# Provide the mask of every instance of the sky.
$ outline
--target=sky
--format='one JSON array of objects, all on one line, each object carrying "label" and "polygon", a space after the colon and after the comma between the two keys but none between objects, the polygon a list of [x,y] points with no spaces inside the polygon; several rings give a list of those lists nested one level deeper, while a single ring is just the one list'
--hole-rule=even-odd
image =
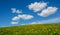
[{"label": "sky", "polygon": [[33,24],[38,23],[42,24],[47,23],[59,23],[60,21],[60,0],[0,0],[0,27],[13,26],[23,25],[28,24]]}]

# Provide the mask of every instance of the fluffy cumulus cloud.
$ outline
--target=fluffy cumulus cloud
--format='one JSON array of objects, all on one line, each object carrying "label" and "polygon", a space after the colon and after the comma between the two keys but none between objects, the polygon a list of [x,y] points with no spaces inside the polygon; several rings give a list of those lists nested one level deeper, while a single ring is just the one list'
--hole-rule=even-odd
[{"label": "fluffy cumulus cloud", "polygon": [[35,12],[40,12],[42,13],[37,13],[39,16],[46,17],[50,15],[55,13],[55,11],[56,13],[58,8],[56,7],[52,7],[54,6],[50,7],[48,6],[46,2],[35,2],[33,3],[32,3],[29,5],[28,6],[29,9],[34,11]]},{"label": "fluffy cumulus cloud", "polygon": [[20,10],[15,9],[17,8],[11,8],[12,12],[12,13],[16,13],[19,14],[23,12]]},{"label": "fluffy cumulus cloud", "polygon": [[18,15],[12,18],[12,20],[11,24],[18,24],[18,22],[20,19],[27,20],[32,19],[34,16],[26,14],[22,14],[22,11],[18,10],[15,8],[11,8],[12,12],[13,13],[17,13]]},{"label": "fluffy cumulus cloud", "polygon": [[56,7],[49,7],[46,9],[42,10],[42,12],[37,14],[40,16],[45,17],[46,17],[50,15],[55,13],[55,11],[56,13],[58,8]]},{"label": "fluffy cumulus cloud", "polygon": [[29,5],[28,6],[29,9],[35,11],[33,12],[37,12],[41,10],[47,6],[47,3],[43,2],[36,2],[32,3]]},{"label": "fluffy cumulus cloud", "polygon": [[18,16],[16,16],[11,19],[14,21],[16,21],[20,19]]},{"label": "fluffy cumulus cloud", "polygon": [[22,15],[18,15],[19,18],[20,16],[20,18],[25,20],[32,19],[34,17],[31,15],[24,14]]},{"label": "fluffy cumulus cloud", "polygon": [[19,15],[12,18],[12,20],[11,24],[18,24],[18,22],[20,19],[27,20],[32,19],[34,16],[26,14],[21,14],[23,15]]},{"label": "fluffy cumulus cloud", "polygon": [[26,20],[32,19],[34,17],[32,15],[22,14],[24,15],[19,15],[12,18],[13,21],[16,21],[21,19]]}]

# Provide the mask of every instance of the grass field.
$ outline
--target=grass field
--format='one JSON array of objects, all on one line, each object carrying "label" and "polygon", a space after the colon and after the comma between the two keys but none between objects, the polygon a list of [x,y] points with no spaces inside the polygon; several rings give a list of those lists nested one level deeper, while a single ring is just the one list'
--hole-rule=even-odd
[{"label": "grass field", "polygon": [[32,25],[28,25],[18,26],[14,26],[10,27],[0,28],[0,35],[60,35],[60,24],[30,24]]}]

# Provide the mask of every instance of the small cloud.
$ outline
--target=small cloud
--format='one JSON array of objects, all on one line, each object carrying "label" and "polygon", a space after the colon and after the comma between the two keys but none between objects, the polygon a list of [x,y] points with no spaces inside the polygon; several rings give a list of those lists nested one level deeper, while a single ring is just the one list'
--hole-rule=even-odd
[{"label": "small cloud", "polygon": [[12,18],[13,21],[17,21],[20,20],[20,17],[16,16]]},{"label": "small cloud", "polygon": [[22,15],[18,15],[19,18],[20,16],[20,18],[25,20],[32,19],[34,17],[31,15],[24,14]]},{"label": "small cloud", "polygon": [[58,8],[56,7],[49,7],[46,9],[42,10],[42,12],[37,14],[40,16],[45,17],[46,17],[50,15],[55,13],[56,12]]},{"label": "small cloud", "polygon": [[19,14],[23,12],[20,10],[15,9],[17,8],[11,8],[12,12],[12,13],[16,13]]},{"label": "small cloud", "polygon": [[11,24],[17,24],[20,19],[27,20],[32,19],[34,16],[26,14],[22,14],[21,15],[22,11],[18,10],[15,8],[11,8],[12,12],[13,13],[17,13],[19,15],[14,17],[13,16]]},{"label": "small cloud", "polygon": [[12,24],[18,24],[18,22],[14,21],[12,22],[10,23]]},{"label": "small cloud", "polygon": [[43,9],[47,6],[47,3],[43,2],[36,2],[32,3],[29,5],[28,6],[29,9],[35,11],[33,12],[37,12]]},{"label": "small cloud", "polygon": [[21,19],[26,20],[32,19],[34,16],[26,14],[21,14],[23,15],[19,15],[12,18],[13,21],[16,21]]}]

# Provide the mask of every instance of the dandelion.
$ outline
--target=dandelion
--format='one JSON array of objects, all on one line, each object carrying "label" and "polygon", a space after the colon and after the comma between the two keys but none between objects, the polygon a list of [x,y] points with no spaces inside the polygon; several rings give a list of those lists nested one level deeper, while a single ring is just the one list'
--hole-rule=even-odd
[{"label": "dandelion", "polygon": [[60,33],[58,33],[59,35],[60,35]]}]

